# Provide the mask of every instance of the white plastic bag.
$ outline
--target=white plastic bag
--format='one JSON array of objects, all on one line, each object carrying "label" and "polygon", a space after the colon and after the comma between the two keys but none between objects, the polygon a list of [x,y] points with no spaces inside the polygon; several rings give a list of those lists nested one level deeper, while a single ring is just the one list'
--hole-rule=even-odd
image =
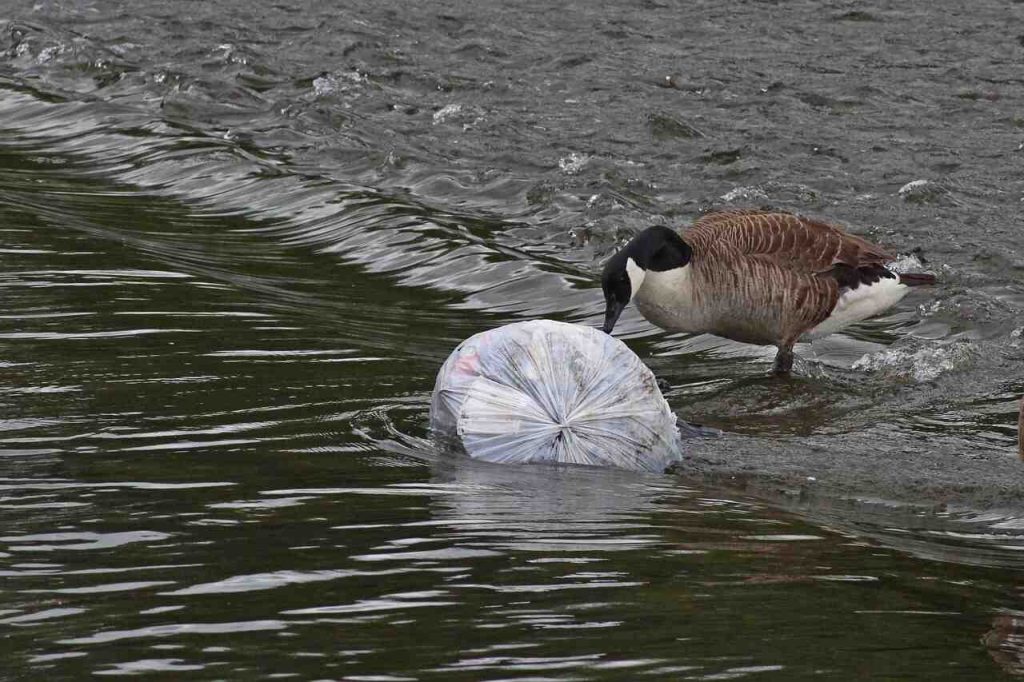
[{"label": "white plastic bag", "polygon": [[479,460],[508,463],[546,462],[611,466],[636,470],[661,471],[682,457],[675,417],[660,392],[653,374],[625,344],[595,328],[546,320],[512,324],[477,334],[460,344],[444,363],[437,377],[431,405],[431,430],[442,443],[452,445]]}]

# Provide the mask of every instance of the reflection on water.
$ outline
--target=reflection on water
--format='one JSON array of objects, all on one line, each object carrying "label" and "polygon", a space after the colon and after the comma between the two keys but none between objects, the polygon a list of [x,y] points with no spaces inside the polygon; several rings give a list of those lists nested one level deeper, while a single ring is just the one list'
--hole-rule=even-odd
[{"label": "reflection on water", "polygon": [[[0,26],[0,483],[3,668],[12,679],[76,679],[93,674],[334,679],[800,679],[804,678],[981,679],[1020,674],[1021,470],[1013,452],[1020,394],[1024,391],[1020,269],[1019,178],[1012,173],[1022,92],[1002,53],[1016,40],[1001,4],[840,12],[801,2],[770,6],[510,7],[489,1],[456,10],[386,2],[201,4],[190,9],[144,0],[132,4],[16,3]],[[764,203],[844,220],[857,232],[926,260],[942,284],[883,318],[799,351],[798,378],[784,383],[765,377],[771,353],[711,337],[660,334],[632,313],[620,325],[631,345],[672,388],[667,397],[682,418],[723,429],[725,436],[692,443],[684,467],[669,477],[575,468],[507,467],[436,455],[422,440],[435,370],[459,340],[490,326],[538,316],[596,324],[603,305],[592,275],[615,245],[650,222],[685,223],[705,207]]]},{"label": "reflection on water", "polygon": [[[344,487],[317,480],[301,462],[220,485],[18,479],[4,483],[9,498],[47,500],[50,512],[64,505],[59,532],[13,533],[0,538],[11,596],[1,620],[24,655],[17,668],[57,675],[147,669],[153,661],[240,678],[256,670],[336,677],[350,674],[445,679],[479,679],[480,674],[520,677],[573,673],[608,680],[626,673],[719,679],[775,671],[791,679],[827,669],[844,676],[865,665],[910,677],[951,668],[988,675],[991,663],[971,644],[990,629],[991,609],[1014,598],[1001,571],[923,562],[844,533],[808,524],[751,500],[731,499],[680,486],[669,478],[596,470],[503,467],[466,460],[435,461],[407,446],[387,445],[393,468],[407,473],[388,483],[366,479],[380,463],[353,468]],[[849,668],[829,647],[807,650],[808,637],[832,637],[856,655]],[[125,513],[95,517],[97,495],[116,496]],[[23,508],[15,518],[18,529],[56,525]],[[983,636],[994,656],[1012,646],[991,633]],[[902,644],[899,662],[889,656],[893,640]]]}]

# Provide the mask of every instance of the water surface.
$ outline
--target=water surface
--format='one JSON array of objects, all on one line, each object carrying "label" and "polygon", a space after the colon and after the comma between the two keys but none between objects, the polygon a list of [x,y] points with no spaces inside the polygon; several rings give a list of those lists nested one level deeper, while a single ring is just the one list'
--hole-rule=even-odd
[{"label": "water surface", "polygon": [[[10,679],[78,679],[95,674],[210,679],[494,680],[501,679],[994,679],[1024,674],[1020,583],[1024,487],[1014,447],[1017,399],[1024,390],[1024,232],[1019,224],[1022,143],[1019,6],[990,2],[894,8],[843,3],[637,3],[625,5],[359,2],[179,4],[144,2],[9,2],[0,16],[0,519],[2,668]],[[433,374],[458,340],[497,324],[539,317],[596,324],[604,308],[594,277],[604,258],[635,230],[654,222],[683,225],[708,208],[765,204],[833,219],[938,273],[940,286],[908,298],[890,315],[799,351],[796,379],[768,380],[771,351],[708,337],[661,333],[632,313],[621,322],[623,338],[672,386],[666,397],[682,418],[724,429],[726,436],[699,443],[676,475],[498,466],[438,456],[424,439]]]}]

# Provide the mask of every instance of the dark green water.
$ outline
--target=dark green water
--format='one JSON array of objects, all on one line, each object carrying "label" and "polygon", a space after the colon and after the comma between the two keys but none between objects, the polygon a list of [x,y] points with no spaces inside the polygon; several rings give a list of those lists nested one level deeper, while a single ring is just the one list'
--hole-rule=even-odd
[{"label": "dark green water", "polygon": [[[34,680],[146,674],[157,679],[520,680],[659,679],[994,680],[1024,674],[1022,478],[1013,451],[1016,401],[1023,386],[1019,116],[1024,87],[1005,53],[1014,42],[1010,8],[984,2],[971,12],[768,3],[540,7],[310,3],[176,6],[153,3],[42,4],[10,3],[0,38],[0,679]],[[703,206],[766,203],[831,217],[906,254],[917,247],[943,280],[936,290],[824,346],[806,347],[793,383],[765,381],[768,353],[713,338],[660,334],[634,316],[623,325],[632,347],[673,386],[667,397],[682,417],[716,425],[728,435],[696,446],[682,473],[660,476],[579,468],[502,467],[438,455],[424,438],[434,373],[457,341],[485,328],[531,316],[593,322],[603,306],[591,275],[618,240],[651,220],[686,222]],[[897,190],[911,180],[930,179],[934,193],[907,201]]]}]

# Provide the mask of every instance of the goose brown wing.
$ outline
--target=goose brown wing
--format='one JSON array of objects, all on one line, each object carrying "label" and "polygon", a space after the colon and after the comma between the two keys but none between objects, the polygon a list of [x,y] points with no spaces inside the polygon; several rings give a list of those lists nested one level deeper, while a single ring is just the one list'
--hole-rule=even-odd
[{"label": "goose brown wing", "polygon": [[859,268],[881,265],[893,260],[893,256],[879,247],[859,237],[847,233],[833,225],[781,211],[733,210],[713,213],[701,217],[683,236],[697,253],[726,250],[739,257],[750,257],[771,262],[783,268],[807,274],[827,273],[837,266]]},{"label": "goose brown wing", "polygon": [[683,236],[693,249],[695,267],[706,258],[704,272],[732,271],[739,280],[733,286],[743,289],[745,299],[752,310],[759,306],[775,311],[778,316],[777,336],[784,343],[790,343],[828,317],[839,299],[843,287],[894,259],[889,253],[861,238],[849,234],[830,224],[779,211],[736,210],[709,214],[699,219]]}]

